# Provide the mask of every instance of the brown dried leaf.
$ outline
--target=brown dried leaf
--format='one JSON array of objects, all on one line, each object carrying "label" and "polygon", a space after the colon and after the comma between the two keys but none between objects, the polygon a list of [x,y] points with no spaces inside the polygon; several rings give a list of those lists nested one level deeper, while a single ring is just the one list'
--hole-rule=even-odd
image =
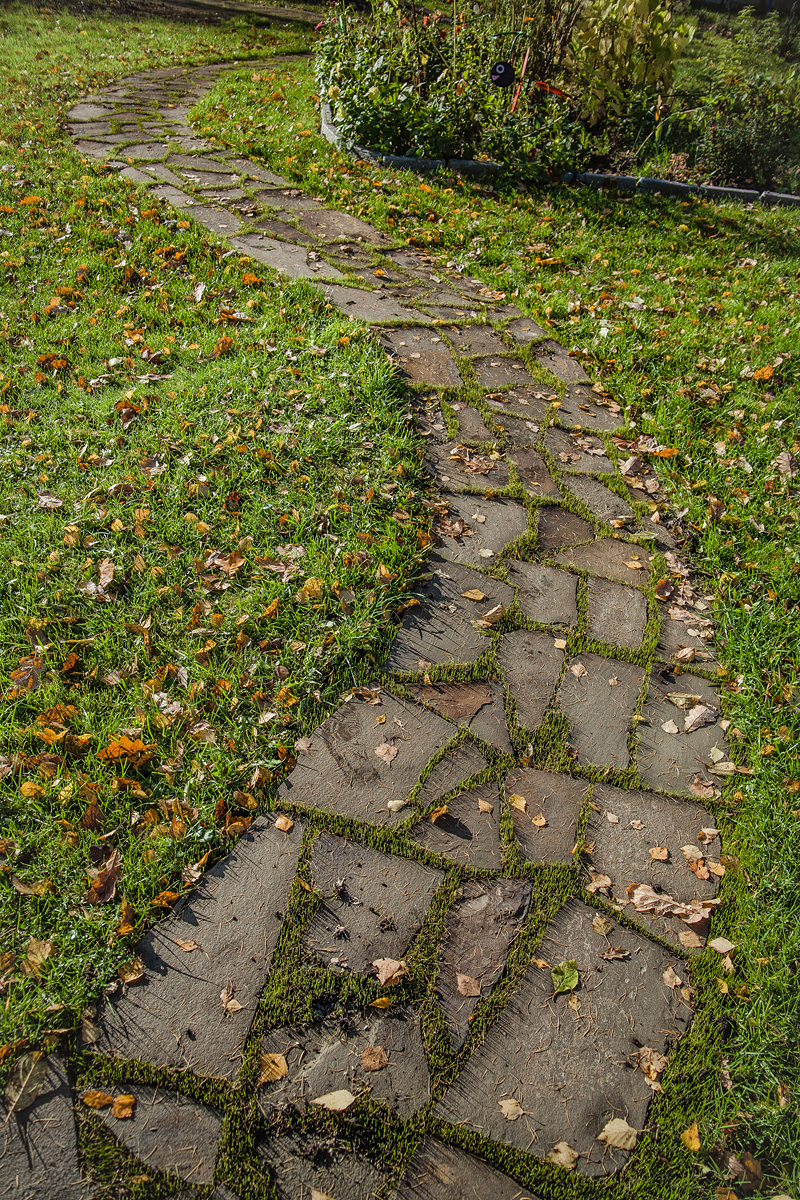
[{"label": "brown dried leaf", "polygon": [[82,1101],[88,1106],[94,1109],[100,1109],[114,1104],[114,1097],[107,1093],[100,1090],[89,1090],[81,1096]]},{"label": "brown dried leaf", "polygon": [[288,1074],[288,1066],[284,1055],[276,1053],[262,1053],[259,1062],[258,1086],[285,1078]]},{"label": "brown dried leaf", "polygon": [[460,994],[467,997],[480,997],[481,989],[480,981],[468,975],[456,973],[457,989]]},{"label": "brown dried leaf", "polygon": [[113,1102],[112,1109],[112,1116],[118,1119],[127,1119],[132,1117],[135,1109],[136,1101],[135,1096],[129,1093],[123,1093],[116,1097]]},{"label": "brown dried leaf", "polygon": [[389,1060],[383,1048],[379,1046],[368,1046],[363,1049],[361,1058],[362,1068],[365,1072],[376,1072],[383,1069],[389,1065]]},{"label": "brown dried leaf", "polygon": [[281,831],[288,832],[293,828],[294,822],[287,816],[280,814],[275,822],[275,827]]}]

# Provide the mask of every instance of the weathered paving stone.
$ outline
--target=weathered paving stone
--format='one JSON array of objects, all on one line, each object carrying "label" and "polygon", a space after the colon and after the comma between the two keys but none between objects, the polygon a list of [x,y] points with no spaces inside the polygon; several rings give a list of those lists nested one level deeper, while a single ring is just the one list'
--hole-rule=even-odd
[{"label": "weathered paving stone", "polygon": [[562,471],[566,473],[591,474],[607,474],[614,473],[614,467],[607,456],[605,448],[600,440],[590,434],[572,434],[557,428],[550,428],[545,435],[545,445]]},{"label": "weathered paving stone", "polygon": [[307,945],[326,964],[361,972],[373,972],[372,964],[379,959],[402,959],[412,939],[421,928],[434,894],[444,877],[442,872],[408,859],[386,854],[323,832],[315,839],[311,862],[311,875],[314,887],[322,899],[310,925],[306,939]]},{"label": "weathered paving stone", "polygon": [[636,649],[641,645],[647,620],[647,599],[641,591],[609,580],[590,578],[588,583],[589,603],[589,635],[597,640],[611,644]]},{"label": "weathered paving stone", "polygon": [[84,103],[79,103],[70,110],[67,114],[67,120],[72,121],[92,121],[106,117],[113,112],[113,108],[109,105],[104,105]]},{"label": "weathered paving stone", "polygon": [[508,486],[510,475],[508,464],[479,452],[474,452],[459,445],[429,446],[424,460],[426,468],[437,483],[446,487],[449,492],[476,491],[502,491]]},{"label": "weathered paving stone", "polygon": [[[527,768],[512,771],[505,780],[504,790],[507,801],[513,795],[520,796],[526,801],[524,810],[514,804],[510,806],[516,836],[522,857],[529,861],[538,862],[550,861],[571,863],[576,842],[578,820],[589,786],[586,782],[564,775]],[[543,817],[547,824],[536,824]]]},{"label": "weathered paving stone", "polygon": [[246,159],[232,158],[226,161],[226,166],[242,177],[288,189],[291,185],[287,180],[261,165],[252,162]]},{"label": "weathered paving stone", "polygon": [[307,262],[307,252],[305,247],[294,247],[284,242],[259,235],[247,235],[229,238],[231,245],[241,249],[252,258],[291,278],[341,278],[341,272],[324,262],[312,263]]},{"label": "weathered paving stone", "polygon": [[[718,835],[713,835],[715,819],[701,804],[671,798],[644,791],[629,791],[602,784],[595,788],[591,808],[586,833],[587,842],[594,842],[591,861],[592,872],[607,875],[613,882],[607,893],[623,906],[628,917],[675,945],[681,954],[699,948],[705,940],[708,920],[688,924],[674,915],[638,913],[628,891],[643,883],[683,904],[711,899],[715,895],[719,884],[721,842]],[[681,848],[686,844],[702,852],[702,865],[692,870]],[[656,859],[650,854],[651,849],[660,851]],[[663,851],[669,852],[664,862]]]},{"label": "weathered paving stone", "polygon": [[[685,672],[676,677],[667,669],[655,668],[651,674],[647,698],[639,725],[638,771],[643,783],[654,790],[686,794],[696,777],[706,782],[715,782],[715,776],[709,772],[714,764],[712,754],[716,747],[724,756],[721,762],[728,759],[727,745],[722,730],[714,720],[690,733],[683,733],[685,719],[691,711],[676,707],[668,698],[669,693],[687,693],[699,697],[698,704],[708,707],[720,718],[718,691],[703,679]],[[675,735],[665,731],[662,726],[671,722],[680,730]]]},{"label": "weathered paving stone", "polygon": [[142,168],[150,176],[161,180],[177,188],[182,189],[185,185],[185,180],[175,173],[166,165],[162,163],[153,163]]},{"label": "weathered paving stone", "polygon": [[456,413],[458,422],[458,435],[459,441],[469,443],[492,443],[496,441],[496,434],[487,427],[481,414],[476,408],[456,402],[452,407]]},{"label": "weathered paving stone", "polygon": [[559,379],[566,382],[587,381],[588,377],[579,360],[569,355],[566,350],[553,340],[547,340],[535,347],[534,354],[539,363]]},{"label": "weathered paving stone", "polygon": [[152,181],[148,175],[131,167],[127,167],[119,171],[120,176],[129,180],[135,183],[142,183],[149,185]]},{"label": "weathered paving stone", "polygon": [[521,1189],[517,1183],[467,1152],[426,1136],[418,1147],[405,1172],[398,1188],[392,1195],[392,1200],[478,1200],[484,1198],[495,1200],[539,1200],[529,1189]]},{"label": "weathered paving stone", "polygon": [[497,650],[497,661],[507,688],[516,704],[517,722],[523,729],[534,730],[541,724],[563,664],[563,652],[555,647],[553,636],[542,631],[517,630],[506,634],[500,639]]},{"label": "weathered paving stone", "polygon": [[123,1091],[135,1095],[136,1101],[132,1117],[115,1119],[110,1108],[99,1109],[97,1114],[126,1148],[147,1167],[159,1170],[196,1185],[210,1185],[213,1181],[215,1157],[222,1129],[222,1115],[210,1107],[197,1103],[178,1093],[170,1093],[161,1088],[125,1083]]},{"label": "weathered paving stone", "polygon": [[[384,667],[385,671],[418,671],[423,666],[448,663],[473,663],[489,648],[490,640],[472,624],[500,603],[509,608],[514,598],[514,591],[508,585],[483,575],[434,553],[427,562],[431,575],[415,593],[420,605],[407,610]],[[481,590],[486,598],[479,602],[464,597],[463,592]]]},{"label": "weathered paving stone", "polygon": [[510,449],[506,454],[507,459],[515,465],[518,474],[527,491],[533,496],[558,496],[560,493],[541,456],[536,450],[524,447]]},{"label": "weathered paving stone", "polygon": [[526,509],[513,501],[494,499],[486,499],[476,496],[448,496],[449,520],[462,519],[469,532],[469,536],[456,538],[449,536],[444,537],[441,552],[447,558],[471,566],[488,566],[501,555],[508,545],[529,531],[529,517]]},{"label": "weathered paving stone", "polygon": [[411,383],[422,383],[430,386],[459,387],[462,381],[455,363],[446,344],[436,335],[427,330],[406,329],[388,332],[382,336],[382,344],[390,360],[397,368],[401,377]]},{"label": "weathered paving stone", "polygon": [[378,243],[386,239],[386,236],[367,223],[347,213],[335,210],[318,209],[304,214],[300,219],[301,226],[321,240],[351,239],[371,243]]},{"label": "weathered paving stone", "polygon": [[[643,668],[627,662],[604,658],[595,654],[583,653],[571,662],[559,689],[558,701],[571,726],[570,746],[577,752],[578,763],[607,767],[626,768],[629,764],[628,739],[644,676]],[[571,667],[578,669],[580,664],[586,672],[578,677]]]},{"label": "weathered paving stone", "polygon": [[[179,913],[156,924],[136,949],[144,965],[144,980],[128,989],[123,999],[107,1001],[99,1021],[99,1039],[92,1049],[99,1052],[231,1079],[237,1074],[242,1046],[247,1036],[282,924],[282,912],[294,877],[302,833],[300,821],[286,834],[259,818],[227,857],[204,874]],[[230,981],[242,1010],[230,1015],[224,1011],[219,996]],[[177,940],[198,942],[198,950],[186,953]]]},{"label": "weathered paving stone", "polygon": [[457,334],[452,334],[451,339],[456,352],[463,355],[502,355],[507,353],[507,347],[499,333],[489,326],[477,326],[463,329]]},{"label": "weathered paving stone", "polygon": [[[319,243],[309,234],[284,221],[268,218],[255,221],[256,228],[263,233],[279,238],[294,244],[319,247]],[[250,241],[257,245],[260,239],[256,234],[243,235]]]},{"label": "weathered paving stone", "polygon": [[385,1177],[367,1158],[353,1151],[349,1133],[344,1133],[340,1142],[335,1135],[326,1137],[317,1148],[309,1147],[308,1136],[302,1133],[294,1133],[278,1137],[260,1140],[256,1146],[257,1153],[269,1170],[279,1200],[320,1200],[324,1197],[334,1200],[374,1200],[385,1181]]},{"label": "weathered paving stone", "polygon": [[511,753],[512,749],[506,725],[503,694],[501,686],[488,680],[464,683],[438,683],[427,685],[412,685],[409,689],[416,699],[426,704],[451,721],[469,727],[476,736],[502,750]]},{"label": "weathered paving stone", "polygon": [[80,140],[75,142],[75,149],[80,153],[96,159],[101,159],[115,150],[114,144],[109,143],[97,142],[86,140]]},{"label": "weathered paving stone", "polygon": [[547,331],[528,317],[521,317],[507,324],[504,332],[510,336],[517,345],[526,345],[530,343],[547,337]]},{"label": "weathered paving stone", "polygon": [[697,626],[691,621],[676,620],[667,615],[667,605],[661,605],[661,623],[659,639],[656,651],[656,657],[667,662],[673,660],[676,653],[683,649],[694,649],[697,662],[714,662],[716,658],[713,647],[692,631]]},{"label": "weathered paving stone", "polygon": [[222,208],[200,203],[191,204],[191,215],[193,219],[216,235],[224,238],[228,238],[237,233],[242,226],[240,219],[234,214]]},{"label": "weathered paving stone", "polygon": [[533,383],[533,378],[525,365],[520,361],[508,358],[491,357],[479,358],[474,361],[475,377],[479,385],[486,389],[493,389],[510,385],[529,384]]},{"label": "weathered paving stone", "polygon": [[420,789],[415,801],[416,809],[422,811],[428,808],[435,801],[458,788],[469,779],[483,772],[488,766],[488,762],[476,747],[470,742],[464,742],[457,745],[434,766]]},{"label": "weathered paving stone", "polygon": [[629,502],[621,498],[597,480],[586,476],[565,476],[563,485],[592,512],[603,521],[622,520],[631,523],[634,519],[634,512]]},{"label": "weathered paving stone", "polygon": [[80,1177],[72,1096],[64,1064],[59,1058],[52,1056],[48,1059],[45,1079],[37,1099],[23,1111],[12,1113],[0,1130],[0,1163],[3,1182],[1,1194],[24,1200],[43,1200],[46,1196],[58,1200],[88,1200],[90,1191]]},{"label": "weathered paving stone", "polygon": [[[422,1043],[419,1015],[407,1006],[393,1006],[385,1012],[367,1009],[361,1013],[347,1014],[342,1020],[317,1022],[308,1026],[296,1025],[272,1030],[261,1040],[262,1053],[284,1055],[289,1073],[282,1079],[265,1084],[258,1091],[258,1104],[265,1114],[275,1105],[306,1103],[337,1090],[346,1089],[356,1096],[368,1090],[372,1100],[386,1103],[404,1119],[429,1100],[430,1079]],[[362,1054],[367,1047],[382,1047],[388,1059],[388,1065],[376,1071],[363,1069]]]},{"label": "weathered paving stone", "polygon": [[[433,852],[460,863],[488,870],[499,870],[502,865],[502,852],[500,840],[500,810],[498,785],[493,781],[462,792],[447,803],[448,812],[434,821],[428,816],[412,827],[408,834],[411,840]],[[481,811],[481,803],[491,806],[491,811]]]},{"label": "weathered paving stone", "polygon": [[593,543],[562,551],[556,555],[556,560],[566,566],[579,570],[583,570],[636,587],[644,587],[648,584],[650,555],[640,546],[612,538],[605,538]]},{"label": "weathered paving stone", "polygon": [[[297,766],[280,788],[278,796],[294,804],[315,807],[361,821],[382,825],[393,825],[406,814],[387,807],[405,801],[429,761],[456,733],[454,726],[434,713],[396,698],[385,692],[379,692],[379,703],[371,704],[357,698],[345,703],[313,733],[310,747],[301,753]],[[382,758],[374,752],[381,746],[389,747]],[[379,725],[377,717],[386,717]]]},{"label": "weathered paving stone", "polygon": [[511,446],[532,446],[537,440],[541,425],[532,418],[521,418],[502,411],[502,406],[495,404],[490,404],[492,422],[506,437]]},{"label": "weathered paving stone", "polygon": [[142,160],[149,160],[162,159],[168,154],[168,148],[164,143],[150,142],[145,143],[139,143],[125,147],[125,157],[133,159],[137,161]]},{"label": "weathered paving stone", "polygon": [[[570,899],[550,925],[536,955],[552,965],[575,959],[580,983],[573,996],[581,1003],[578,1013],[570,1009],[568,994],[555,995],[550,970],[531,965],[500,1017],[434,1111],[439,1117],[544,1158],[558,1142],[565,1141],[580,1155],[575,1170],[590,1176],[610,1174],[625,1164],[628,1153],[607,1148],[597,1138],[608,1121],[623,1114],[633,1129],[643,1129],[651,1091],[634,1066],[639,1048],[645,1045],[663,1054],[670,1040],[678,1037],[688,1026],[689,1010],[682,997],[661,981],[667,968],[682,972],[680,960],[634,931],[616,926],[606,939],[591,928],[596,911]],[[512,1122],[502,1115],[500,1100],[516,1098],[524,1114]],[[629,954],[607,962],[600,957],[610,944]]]},{"label": "weathered paving stone", "polygon": [[549,410],[552,402],[556,400],[556,394],[538,383],[531,385],[514,387],[504,392],[486,394],[486,403],[498,413],[503,412],[541,423]]},{"label": "weathered paving stone", "polygon": [[[447,916],[440,954],[436,991],[450,1030],[452,1050],[458,1050],[466,1039],[471,1015],[480,998],[489,994],[504,972],[508,952],[528,912],[531,889],[530,882],[523,880],[498,879],[469,881],[464,884]],[[479,993],[475,995],[464,995],[459,989],[458,975],[467,976],[478,984],[479,988],[466,984],[465,990]]]},{"label": "weathered paving stone", "polygon": [[557,415],[559,422],[565,425],[577,425],[587,429],[603,430],[609,432],[616,429],[624,423],[619,406],[599,403],[590,389],[576,385],[570,385],[560,399]]},{"label": "weathered paving stone", "polygon": [[594,537],[594,530],[590,523],[566,509],[558,506],[542,506],[537,511],[537,548],[547,551],[553,551]]},{"label": "weathered paving stone", "polygon": [[[112,133],[112,125],[109,121],[94,121],[93,122],[83,123],[72,122],[70,126],[70,132],[72,137],[76,138],[87,137],[90,139],[101,137],[104,135]],[[120,128],[116,127],[113,132],[123,132]]]},{"label": "weathered paving stone", "polygon": [[426,323],[425,318],[420,312],[405,307],[392,298],[384,291],[369,292],[365,290],[336,285],[324,286],[325,298],[341,312],[374,324],[393,324],[397,323],[416,324]]},{"label": "weathered paving stone", "polygon": [[560,571],[554,568],[520,560],[508,560],[508,583],[518,589],[517,601],[525,617],[537,623],[570,626],[577,622],[577,577],[565,571]]},{"label": "weathered paving stone", "polygon": [[452,307],[443,303],[430,303],[430,298],[426,298],[420,305],[422,311],[435,320],[446,321],[452,321],[456,319],[477,318],[479,314],[477,310],[470,309],[468,304],[464,303]]}]

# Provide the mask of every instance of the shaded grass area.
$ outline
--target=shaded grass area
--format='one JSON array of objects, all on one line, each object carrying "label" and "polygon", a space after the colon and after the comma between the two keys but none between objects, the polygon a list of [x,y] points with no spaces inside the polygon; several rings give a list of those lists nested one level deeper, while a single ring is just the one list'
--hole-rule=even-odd
[{"label": "shaded grass area", "polygon": [[306,33],[268,30],[255,46],[238,29],[118,23],[101,16],[50,18],[13,5],[4,10],[0,57],[15,65],[3,103],[0,178],[0,458],[3,475],[0,533],[3,584],[0,905],[3,994],[0,1040],[10,1046],[68,1026],[131,952],[142,932],[250,821],[268,784],[292,766],[294,740],[370,670],[386,638],[386,622],[418,561],[417,531],[424,525],[414,427],[382,353],[309,287],[259,275],[250,263],[118,176],[74,154],[59,122],[70,101],[132,68],[206,61],[300,46]]},{"label": "shaded grass area", "polygon": [[589,368],[625,408],[632,441],[640,432],[679,452],[657,463],[668,504],[647,503],[654,519],[679,517],[678,531],[691,542],[693,563],[703,590],[713,594],[725,711],[741,732],[740,751],[755,773],[732,792],[724,839],[731,863],[714,929],[736,942],[734,978],[725,978],[710,963],[697,1020],[684,1048],[674,1099],[700,1127],[697,1186],[706,1195],[726,1185],[711,1148],[751,1151],[761,1161],[766,1189],[797,1187],[798,1015],[797,871],[800,774],[797,758],[798,577],[800,561],[794,456],[800,451],[797,428],[800,230],[796,212],[558,189],[527,195],[510,186],[480,187],[455,177],[428,178],[373,170],[333,150],[317,135],[312,67],[306,64],[260,79],[225,80],[196,110],[197,127],[265,161],[307,188],[413,246],[431,249],[500,290],[547,327],[565,345],[579,347]]}]

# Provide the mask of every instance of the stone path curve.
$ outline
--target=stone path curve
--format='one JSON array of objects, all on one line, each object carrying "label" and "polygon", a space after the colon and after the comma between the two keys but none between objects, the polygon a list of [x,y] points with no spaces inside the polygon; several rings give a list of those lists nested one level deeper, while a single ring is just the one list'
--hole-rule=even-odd
[{"label": "stone path curve", "polygon": [[[608,1123],[619,1119],[642,1131],[665,1059],[693,1018],[687,959],[705,944],[723,870],[713,808],[719,779],[731,773],[715,685],[708,600],[696,593],[666,529],[639,521],[633,503],[658,492],[646,460],[653,441],[624,439],[620,407],[546,331],[489,288],[429,255],[396,245],[362,220],[324,207],[267,168],[204,142],[185,124],[188,109],[231,64],[133,75],[82,101],[68,114],[78,151],[106,162],[257,261],[321,288],[336,309],[369,322],[412,389],[430,476],[436,547],[376,683],[355,693],[317,729],[279,793],[279,811],[257,819],[236,846],[141,942],[144,980],[109,999],[82,1027],[82,1049],[101,1066],[107,1059],[137,1101],[133,1118],[116,1120],[108,1107],[95,1115],[148,1170],[217,1198],[235,1197],[237,1178],[214,1173],[225,1114],[196,1098],[203,1079],[254,1089],[265,1124],[256,1144],[259,1168],[281,1197],[410,1197],[520,1196],[518,1184],[489,1164],[493,1144],[518,1151],[517,1170],[537,1167],[546,1194],[563,1194],[557,1173],[613,1176],[637,1153],[609,1145]],[[375,978],[374,994],[403,1000],[291,1026],[252,1025],[289,906],[302,910],[304,962],[342,979]],[[27,1197],[89,1195],[79,1175],[72,1093],[56,1056],[39,1101],[5,1129],[5,1159]],[[402,1122],[424,1109],[411,1159],[390,1179],[353,1134],[367,1098]],[[428,988],[402,988],[407,958],[412,975],[417,934],[434,929],[440,941]],[[428,1053],[438,1030],[451,1056],[450,1085],[432,1092]],[[345,1107],[322,1150],[312,1134],[316,1100]],[[253,1085],[252,1050],[258,1039],[277,1076]],[[558,878],[562,903],[536,882]],[[184,954],[186,940],[197,940],[204,957]],[[160,1087],[134,1082],[157,1069]],[[663,553],[667,578],[653,588]],[[351,271],[367,286],[340,282]]]}]

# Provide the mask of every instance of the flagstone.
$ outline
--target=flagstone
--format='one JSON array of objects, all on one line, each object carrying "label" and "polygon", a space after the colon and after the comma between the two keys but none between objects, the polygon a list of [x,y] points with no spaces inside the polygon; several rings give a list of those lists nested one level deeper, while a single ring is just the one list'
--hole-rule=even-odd
[{"label": "flagstone", "polygon": [[579,359],[570,356],[565,349],[556,342],[549,339],[538,344],[534,349],[534,355],[539,364],[548,370],[558,378],[566,382],[581,381],[588,381],[588,376]]},{"label": "flagstone", "polygon": [[607,456],[606,450],[601,440],[589,434],[573,434],[555,427],[548,430],[545,436],[545,445],[561,471],[565,473],[607,474],[614,473],[615,468]]},{"label": "flagstone", "polygon": [[373,1200],[385,1183],[385,1177],[368,1159],[353,1149],[351,1134],[342,1130],[341,1140],[334,1133],[326,1137],[317,1154],[310,1154],[308,1136],[302,1132],[287,1133],[281,1136],[261,1138],[255,1145],[258,1156],[268,1169],[278,1200],[324,1200]]},{"label": "flagstone", "polygon": [[516,716],[519,726],[530,731],[535,730],[542,722],[563,664],[563,651],[555,646],[552,635],[541,631],[516,630],[502,636],[497,646],[497,662],[508,690],[516,705]]},{"label": "flagstone", "polygon": [[434,819],[429,814],[412,827],[408,833],[410,839],[432,852],[462,864],[487,870],[499,870],[502,865],[502,852],[500,838],[500,815],[499,790],[496,782],[488,782],[467,790],[447,802],[447,812]]},{"label": "flagstone", "polygon": [[580,763],[607,767],[626,768],[630,761],[628,743],[633,724],[633,718],[645,675],[643,668],[631,663],[603,657],[593,653],[582,653],[569,663],[558,692],[558,702],[570,725],[569,746],[576,751],[576,760]]},{"label": "flagstone", "polygon": [[[638,772],[643,783],[654,790],[687,795],[695,778],[708,783],[720,783],[726,776],[713,773],[722,769],[721,763],[728,761],[728,748],[723,731],[718,723],[721,718],[719,692],[703,679],[688,672],[675,675],[667,668],[655,668],[651,673],[647,698],[639,725]],[[669,695],[689,694],[698,697],[697,706],[706,706],[717,718],[689,733],[683,733],[684,723],[690,709],[679,708],[669,699]],[[678,727],[678,734],[666,733],[662,727],[670,722]],[[720,752],[723,756],[720,762],[714,763],[712,752]],[[729,773],[736,773],[732,766]]]},{"label": "flagstone", "polygon": [[454,1146],[445,1144],[427,1135],[418,1146],[403,1176],[399,1186],[392,1196],[392,1200],[477,1200],[484,1197],[493,1200],[539,1200],[538,1196],[472,1155]]},{"label": "flagstone", "polygon": [[651,555],[640,546],[612,538],[604,538],[592,543],[561,551],[555,557],[557,562],[577,570],[585,571],[641,588],[647,585],[649,578],[649,566]]},{"label": "flagstone", "polygon": [[136,1101],[132,1115],[124,1119],[115,1118],[110,1107],[96,1110],[97,1115],[111,1130],[116,1138],[147,1168],[159,1170],[196,1185],[208,1185],[213,1182],[215,1158],[222,1129],[222,1115],[216,1109],[198,1103],[179,1093],[138,1084],[126,1083],[123,1088],[115,1087],[113,1093],[123,1092],[134,1095]]},{"label": "flagstone", "polygon": [[[550,924],[528,970],[488,1034],[433,1112],[442,1120],[543,1158],[562,1140],[578,1154],[575,1171],[590,1176],[611,1175],[626,1164],[628,1152],[610,1148],[597,1139],[609,1121],[622,1115],[633,1129],[643,1130],[652,1093],[635,1065],[642,1045],[663,1053],[686,1029],[691,1013],[681,994],[661,981],[667,969],[683,972],[681,960],[636,932],[615,924],[607,939],[592,928],[596,911],[573,899],[568,901]],[[575,960],[579,981],[575,992],[556,995],[550,967],[538,966],[537,961],[554,965]],[[522,1111],[517,1120],[506,1119],[500,1104],[515,1099]],[[620,948],[619,958],[601,959],[609,947]]]},{"label": "flagstone", "polygon": [[518,360],[510,358],[499,358],[491,356],[474,360],[474,368],[476,381],[482,387],[489,390],[510,385],[531,384],[534,380],[525,364]]},{"label": "flagstone", "polygon": [[587,476],[563,476],[563,486],[578,499],[596,516],[607,523],[613,520],[623,520],[627,523],[632,523],[634,519],[634,512],[629,502],[621,497],[597,480]]},{"label": "flagstone", "polygon": [[534,497],[559,496],[559,490],[540,454],[534,449],[524,447],[514,448],[507,451],[506,458],[515,465],[518,474],[527,491]]},{"label": "flagstone", "polygon": [[500,459],[493,460],[481,451],[465,451],[459,443],[442,446],[434,445],[428,447],[424,460],[427,470],[437,483],[447,488],[448,492],[501,492],[509,485],[510,473],[508,465]]},{"label": "flagstone", "polygon": [[80,1176],[73,1100],[65,1064],[59,1057],[52,1055],[48,1058],[44,1081],[36,1099],[20,1112],[11,1112],[0,1129],[0,1161],[4,1186],[0,1194],[34,1200],[52,1197],[58,1200],[88,1200],[94,1191]]},{"label": "flagstone", "polygon": [[472,444],[481,443],[494,443],[497,439],[497,433],[488,428],[481,413],[474,407],[462,403],[458,403],[452,406],[456,414],[458,425],[458,441]]},{"label": "flagstone", "polygon": [[[466,1038],[472,1013],[481,998],[489,995],[504,973],[508,953],[529,910],[532,884],[526,880],[468,880],[462,885],[446,918],[440,953],[436,992],[448,1023],[452,1050],[459,1050]],[[471,982],[459,984],[459,976],[466,976]]]},{"label": "flagstone", "polygon": [[507,354],[508,349],[500,334],[489,325],[467,327],[456,334],[451,334],[451,339],[455,352],[462,355],[491,355],[495,356]]},{"label": "flagstone", "polygon": [[[512,770],[505,780],[504,791],[506,801],[509,805],[520,853],[524,859],[534,862],[558,862],[571,864],[576,843],[579,819],[589,786],[587,782],[570,776],[529,768]],[[511,803],[511,796],[521,797],[524,807],[518,801]]]},{"label": "flagstone", "polygon": [[497,683],[485,680],[473,682],[438,683],[422,685],[410,685],[409,690],[416,699],[426,704],[448,719],[471,729],[476,736],[510,754],[512,749],[505,718],[505,710],[502,687]]},{"label": "flagstone", "polygon": [[553,551],[569,545],[594,538],[594,529],[589,522],[560,506],[544,505],[537,509],[537,549],[545,551]]},{"label": "flagstone", "polygon": [[537,623],[569,626],[575,624],[578,618],[577,603],[577,576],[551,567],[516,559],[508,560],[508,583],[518,589],[517,601],[525,617]]},{"label": "flagstone", "polygon": [[407,308],[395,300],[386,291],[371,291],[338,285],[323,285],[325,298],[343,313],[362,319],[372,324],[388,324],[401,323],[417,325],[429,323],[419,311]]},{"label": "flagstone", "polygon": [[638,650],[642,642],[648,615],[647,599],[641,591],[609,580],[590,578],[588,582],[589,610],[588,632],[591,637],[603,642]]},{"label": "flagstone", "polygon": [[495,559],[499,558],[507,546],[529,531],[529,515],[525,508],[513,501],[472,496],[447,496],[448,521],[463,520],[467,536],[458,537],[444,536],[441,553],[446,557],[466,565],[489,567]]},{"label": "flagstone", "polygon": [[567,387],[561,397],[557,415],[558,420],[561,424],[605,431],[612,431],[624,426],[624,419],[618,405],[615,413],[608,404],[601,404],[590,388],[572,384]]},{"label": "flagstone", "polygon": [[412,940],[423,924],[435,892],[444,879],[442,872],[413,860],[387,854],[328,833],[320,833],[314,841],[310,867],[312,883],[320,901],[305,938],[306,944],[326,965],[376,975],[375,961],[382,959],[402,960]]},{"label": "flagstone", "polygon": [[515,343],[522,346],[549,336],[547,331],[530,318],[522,316],[508,324],[505,328],[505,333],[509,335]]}]

